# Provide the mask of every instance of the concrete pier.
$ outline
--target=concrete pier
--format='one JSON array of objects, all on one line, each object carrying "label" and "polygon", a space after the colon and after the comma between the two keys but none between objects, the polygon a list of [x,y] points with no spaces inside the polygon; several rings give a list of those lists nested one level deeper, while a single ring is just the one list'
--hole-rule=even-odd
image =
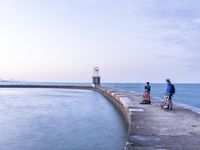
[{"label": "concrete pier", "polygon": [[98,88],[98,91],[111,101],[112,101],[115,106],[120,110],[126,119],[127,123],[128,123],[129,127],[127,138],[124,150],[200,150],[200,114],[196,113],[192,111],[179,106],[175,106],[174,110],[170,111],[164,110],[160,108],[160,102],[153,100],[151,105],[143,105],[139,104],[142,100],[142,95],[130,92],[116,90],[100,87],[102,88]]}]

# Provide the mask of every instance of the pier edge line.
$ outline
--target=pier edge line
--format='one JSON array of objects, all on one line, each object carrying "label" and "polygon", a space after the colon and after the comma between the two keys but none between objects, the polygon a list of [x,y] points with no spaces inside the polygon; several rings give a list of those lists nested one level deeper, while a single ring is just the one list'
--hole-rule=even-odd
[{"label": "pier edge line", "polygon": [[128,131],[127,136],[124,147],[124,150],[127,150],[127,146],[129,143],[128,138],[130,134],[129,134],[130,132],[132,119],[131,118],[132,112],[128,109],[131,109],[127,104],[122,101],[122,96],[124,95],[120,95],[117,91],[118,90],[113,90],[100,87],[95,87],[94,90],[98,92],[104,96],[106,98],[113,103],[116,108],[121,112],[125,119],[127,124],[128,124]]}]

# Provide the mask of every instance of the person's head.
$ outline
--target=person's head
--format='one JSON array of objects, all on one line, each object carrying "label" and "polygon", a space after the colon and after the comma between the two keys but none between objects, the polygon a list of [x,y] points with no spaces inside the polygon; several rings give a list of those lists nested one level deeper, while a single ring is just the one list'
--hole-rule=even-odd
[{"label": "person's head", "polygon": [[145,83],[148,85],[151,83],[147,82]]},{"label": "person's head", "polygon": [[171,83],[170,79],[166,79],[166,81],[169,85]]}]

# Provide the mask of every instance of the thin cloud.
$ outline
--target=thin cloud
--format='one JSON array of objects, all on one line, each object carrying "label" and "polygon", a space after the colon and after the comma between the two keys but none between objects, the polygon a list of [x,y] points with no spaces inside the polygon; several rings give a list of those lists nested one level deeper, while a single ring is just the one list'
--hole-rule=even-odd
[{"label": "thin cloud", "polygon": [[[147,27],[150,34],[150,36],[155,37],[151,39],[156,42],[161,43],[165,46],[174,47],[173,51],[176,51],[176,48],[181,49],[182,53],[176,53],[192,59],[190,60],[196,64],[200,64],[198,61],[193,61],[193,56],[198,56],[199,59],[200,57],[199,49],[200,45],[199,38],[200,40],[200,18],[199,20],[200,14],[200,4],[198,0],[175,0],[177,1],[171,0],[148,0],[140,2],[136,0],[136,1],[142,8],[146,8],[140,11],[140,16],[149,24],[145,26]],[[166,58],[161,55],[157,56],[161,58]],[[189,52],[189,57],[188,55]]]}]

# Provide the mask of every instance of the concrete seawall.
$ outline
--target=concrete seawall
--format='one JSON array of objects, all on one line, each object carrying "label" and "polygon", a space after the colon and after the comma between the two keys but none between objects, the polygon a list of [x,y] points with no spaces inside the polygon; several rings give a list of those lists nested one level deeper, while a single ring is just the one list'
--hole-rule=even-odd
[{"label": "concrete seawall", "polygon": [[[128,125],[128,135],[129,137],[131,122],[132,122],[131,117],[132,113],[131,112],[131,107],[129,107],[128,103],[130,102],[128,98],[123,94],[120,91],[114,90],[107,88],[98,87],[96,90],[109,100],[112,102],[123,115]],[[127,146],[125,146],[129,143],[128,141],[128,137],[126,141],[125,140],[125,145],[124,150],[127,150]]]},{"label": "concrete seawall", "polygon": [[118,108],[125,118],[125,119],[129,125],[131,122],[130,118],[129,114],[130,116],[128,105],[125,104],[127,103],[123,103],[123,98],[120,96],[123,96],[119,94],[119,95],[115,93],[117,91],[107,90],[102,88],[98,88],[98,90],[96,90],[109,100]]}]

